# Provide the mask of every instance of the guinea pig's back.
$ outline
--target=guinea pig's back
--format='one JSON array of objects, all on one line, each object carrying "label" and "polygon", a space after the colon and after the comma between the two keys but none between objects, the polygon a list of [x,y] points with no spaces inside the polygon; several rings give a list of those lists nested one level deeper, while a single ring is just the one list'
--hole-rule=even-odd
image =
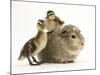
[{"label": "guinea pig's back", "polygon": [[66,43],[64,39],[61,40],[61,38],[56,36],[56,34],[52,35],[49,35],[49,37],[47,45],[45,49],[41,52],[40,51],[39,57],[40,61],[48,63],[62,63],[66,61],[67,62],[68,60],[72,60],[75,58],[71,56],[70,56],[67,51],[67,49],[68,49],[66,44],[67,40]]}]

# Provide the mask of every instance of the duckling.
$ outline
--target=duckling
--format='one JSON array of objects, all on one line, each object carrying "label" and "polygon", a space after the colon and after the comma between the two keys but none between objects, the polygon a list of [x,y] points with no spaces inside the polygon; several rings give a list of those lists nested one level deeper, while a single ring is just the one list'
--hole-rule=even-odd
[{"label": "duckling", "polygon": [[55,12],[51,10],[49,10],[47,11],[46,22],[45,23],[48,30],[49,33],[50,31],[50,33],[54,31],[59,27],[64,24],[64,21],[60,20],[60,18],[59,17],[55,15]]},{"label": "duckling", "polygon": [[[42,63],[40,62],[38,62],[35,58],[34,56],[36,55],[44,49],[47,43],[47,30],[44,24],[46,22],[43,20],[38,20],[37,26],[38,32],[36,36],[37,37],[32,38],[28,41],[26,42],[20,53],[20,55],[18,59],[19,60],[23,60],[21,59],[27,58],[29,62],[30,65],[38,65]],[[33,60],[33,62],[31,61],[30,58],[31,56]],[[35,62],[37,63],[35,64],[33,64],[34,61]]]}]

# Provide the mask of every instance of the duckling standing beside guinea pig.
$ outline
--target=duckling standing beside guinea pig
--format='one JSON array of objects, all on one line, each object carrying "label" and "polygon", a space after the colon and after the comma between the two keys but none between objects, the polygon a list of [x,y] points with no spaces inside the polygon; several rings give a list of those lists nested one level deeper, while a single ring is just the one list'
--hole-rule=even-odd
[{"label": "duckling standing beside guinea pig", "polygon": [[51,33],[49,37],[48,42],[46,46],[38,55],[38,57],[41,62],[48,63],[70,63],[74,62],[77,57],[79,54],[84,45],[84,38],[79,29],[80,28],[75,27],[77,26],[71,25],[68,25],[61,27],[58,31]]},{"label": "duckling standing beside guinea pig", "polygon": [[[40,62],[38,62],[35,58],[34,56],[36,55],[43,50],[47,43],[47,30],[44,24],[45,21],[43,20],[39,20],[37,24],[37,27],[38,31],[37,36],[31,39],[27,42],[25,44],[21,51],[20,55],[18,59],[21,60],[25,58],[27,58],[29,62],[30,65],[38,65],[42,63]],[[31,56],[33,60],[33,62],[31,61],[30,58]],[[38,63],[37,64],[33,64],[33,63],[34,62]]]}]

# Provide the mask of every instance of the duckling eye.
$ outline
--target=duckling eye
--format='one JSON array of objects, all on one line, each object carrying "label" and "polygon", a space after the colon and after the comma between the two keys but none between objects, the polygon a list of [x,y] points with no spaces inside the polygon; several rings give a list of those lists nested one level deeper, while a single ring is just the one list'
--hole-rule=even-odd
[{"label": "duckling eye", "polygon": [[42,24],[38,23],[36,24],[40,25]]}]

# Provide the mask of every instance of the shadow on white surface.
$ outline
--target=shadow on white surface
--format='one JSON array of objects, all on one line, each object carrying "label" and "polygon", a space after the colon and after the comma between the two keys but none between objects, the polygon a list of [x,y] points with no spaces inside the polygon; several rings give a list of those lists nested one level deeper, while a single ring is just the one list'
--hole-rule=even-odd
[{"label": "shadow on white surface", "polygon": [[26,63],[20,62],[13,66],[15,68],[12,69],[12,73],[15,74],[16,74],[19,73],[17,74],[24,73],[36,73],[40,72],[38,73],[42,72],[46,72],[59,71],[67,71],[76,70],[80,70],[84,69],[82,70],[87,69],[94,69],[95,65],[94,66],[94,62],[86,61],[76,61],[75,63],[71,63],[61,64],[47,63],[40,65],[34,66],[30,66],[30,65]]}]

